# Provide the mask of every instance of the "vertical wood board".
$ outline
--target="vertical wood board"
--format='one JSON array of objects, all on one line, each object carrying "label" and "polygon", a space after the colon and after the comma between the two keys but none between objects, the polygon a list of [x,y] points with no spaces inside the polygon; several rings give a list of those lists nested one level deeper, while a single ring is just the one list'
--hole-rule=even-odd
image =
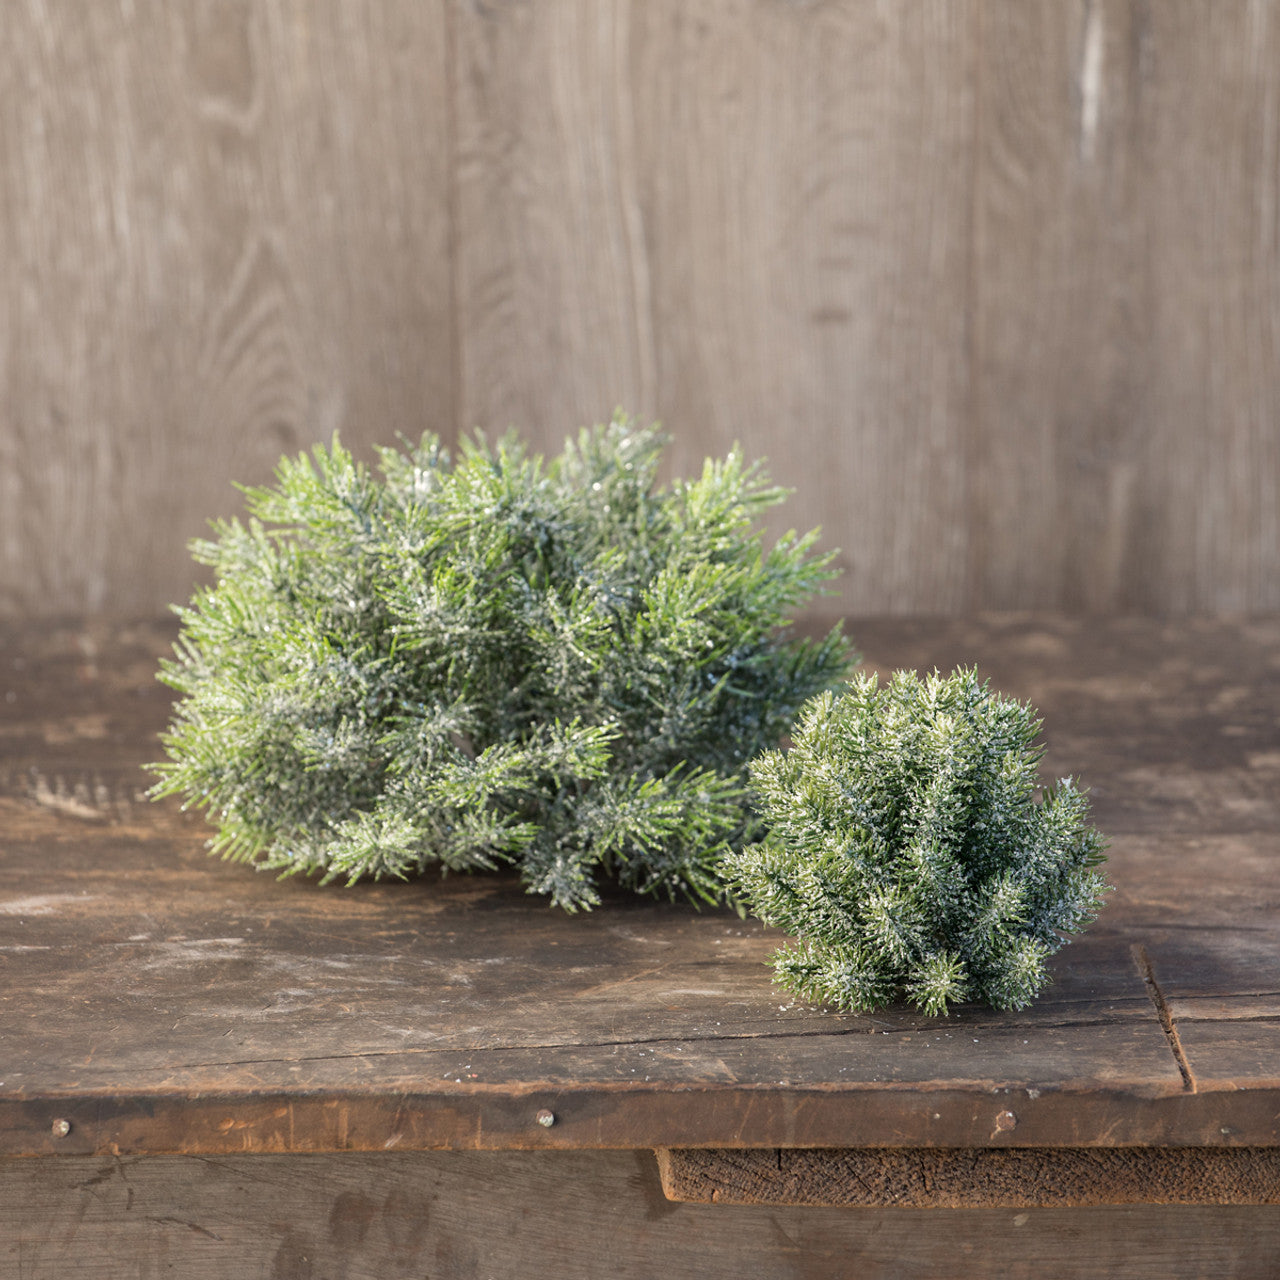
[{"label": "vertical wood board", "polygon": [[968,288],[973,119],[972,4],[899,6],[751,4],[725,0],[690,11],[680,3],[644,5],[637,31],[635,90],[644,168],[662,414],[678,431],[676,461],[687,469],[739,440],[751,456],[768,456],[774,477],[797,492],[770,524],[773,531],[822,525],[825,546],[841,548],[842,594],[871,613],[962,610],[967,492]]},{"label": "vertical wood board", "polygon": [[648,256],[639,204],[643,176],[636,163],[636,112],[648,110],[635,96],[628,60],[632,11],[629,3],[596,4],[586,0],[547,4],[461,4],[450,7],[456,119],[457,316],[461,333],[458,416],[462,428],[519,429],[544,450],[553,451],[581,425],[606,420],[616,406],[651,419],[660,410],[654,356]]},{"label": "vertical wood board", "polygon": [[1277,112],[1280,77],[1280,13],[1273,4],[1151,4],[1143,0],[1082,0],[1062,5],[986,4],[982,10],[974,286],[975,368],[970,577],[975,604],[990,608],[1052,607],[1087,612],[1271,611],[1280,603],[1280,579],[1273,561],[1280,508],[1280,381],[1276,356],[1280,303]]},{"label": "vertical wood board", "polygon": [[8,176],[0,209],[0,256],[7,284],[0,312],[0,609],[11,616],[104,610],[116,614],[149,613],[189,593],[194,572],[185,547],[211,517],[240,509],[231,481],[265,481],[279,456],[340,430],[355,447],[424,429],[452,430],[453,328],[449,289],[444,51],[438,8],[425,6],[271,3],[84,5],[32,0],[9,10],[0,69],[0,159]]}]

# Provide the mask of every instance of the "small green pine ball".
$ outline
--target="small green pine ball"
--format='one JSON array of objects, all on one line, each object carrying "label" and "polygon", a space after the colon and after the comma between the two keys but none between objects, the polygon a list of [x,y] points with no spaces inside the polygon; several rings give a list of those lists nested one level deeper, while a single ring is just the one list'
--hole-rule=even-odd
[{"label": "small green pine ball", "polygon": [[726,859],[725,874],[752,912],[796,938],[774,956],[776,980],[803,998],[862,1012],[904,999],[929,1014],[945,1014],[954,1003],[974,1001],[1005,1009],[1027,1006],[1048,981],[1046,960],[1096,915],[1107,887],[1100,870],[1106,842],[1087,822],[1088,798],[1068,777],[1037,799],[1040,721],[1031,707],[993,694],[970,668],[945,676],[898,672],[883,689],[875,675],[858,675],[841,694],[821,693],[803,707],[790,751],[766,750],[749,770],[767,832],[762,842]]},{"label": "small green pine ball", "polygon": [[844,680],[851,656],[837,628],[818,642],[788,634],[789,614],[833,576],[830,555],[813,554],[816,532],[764,546],[758,517],[786,495],[735,450],[691,480],[656,484],[664,437],[621,416],[582,433],[551,461],[527,453],[517,438],[464,440],[455,458],[433,437],[380,452],[379,477],[338,444],[280,463],[274,486],[247,491],[250,520],[222,522],[192,549],[215,579],[179,612],[183,632],[161,675],[179,694],[154,795],[178,794],[207,811],[217,828],[213,850],[273,870],[347,880],[514,865],[529,889],[568,909],[591,906],[605,876],[635,890],[721,901],[718,860],[753,830],[744,773],[752,755],[779,742],[807,698]]}]

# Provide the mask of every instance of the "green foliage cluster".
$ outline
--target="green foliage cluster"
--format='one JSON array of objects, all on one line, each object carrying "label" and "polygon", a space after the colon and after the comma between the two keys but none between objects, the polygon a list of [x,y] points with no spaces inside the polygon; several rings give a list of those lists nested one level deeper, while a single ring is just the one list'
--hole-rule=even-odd
[{"label": "green foliage cluster", "polygon": [[726,859],[726,874],[758,916],[797,939],[774,955],[776,980],[802,997],[866,1011],[903,997],[929,1014],[946,1013],[951,1003],[980,1000],[1000,1009],[1025,1007],[1047,981],[1045,960],[1097,913],[1106,886],[1100,870],[1105,842],[1086,822],[1087,798],[1068,778],[1036,799],[1039,721],[1031,707],[992,694],[971,668],[945,677],[898,672],[883,689],[874,675],[858,675],[841,694],[820,693],[802,710],[790,752],[766,751],[749,770],[768,831],[762,842]]},{"label": "green foliage cluster", "polygon": [[550,463],[527,453],[515,438],[464,441],[455,461],[434,437],[380,452],[380,479],[338,444],[280,463],[275,486],[246,491],[251,519],[220,523],[193,553],[214,570],[214,583],[181,609],[182,633],[161,677],[180,693],[153,795],[182,794],[216,823],[215,851],[285,873],[318,871],[327,881],[517,864],[529,889],[570,910],[596,903],[602,873],[632,888],[721,901],[718,859],[753,828],[743,769],[752,755],[778,742],[807,698],[843,679],[851,656],[837,629],[820,642],[793,638],[784,632],[789,612],[833,576],[829,556],[812,554],[815,535],[788,535],[766,551],[757,520],[786,495],[735,451],[691,481],[655,485],[663,437],[621,417],[584,432]]}]

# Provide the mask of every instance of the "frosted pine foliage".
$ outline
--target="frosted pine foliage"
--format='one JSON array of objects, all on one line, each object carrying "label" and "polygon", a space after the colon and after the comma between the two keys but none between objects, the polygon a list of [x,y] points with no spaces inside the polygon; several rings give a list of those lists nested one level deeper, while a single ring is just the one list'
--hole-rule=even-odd
[{"label": "frosted pine foliage", "polygon": [[251,519],[221,523],[193,549],[215,580],[182,610],[180,642],[161,675],[179,694],[155,794],[177,793],[207,811],[217,828],[214,850],[282,873],[311,872],[341,880],[517,865],[529,889],[569,909],[592,905],[601,875],[637,890],[720,900],[719,859],[732,843],[752,838],[744,769],[752,755],[778,742],[808,697],[843,680],[850,658],[838,628],[819,642],[788,634],[788,614],[831,578],[830,556],[812,554],[814,533],[764,547],[758,517],[786,495],[737,452],[705,465],[699,478],[660,487],[654,482],[664,438],[619,416],[608,425],[584,431],[550,462],[528,454],[517,439],[464,441],[455,460],[434,437],[380,453],[380,478],[338,444],[280,463],[275,486],[246,491]]},{"label": "frosted pine foliage", "polygon": [[726,859],[726,874],[753,913],[796,939],[774,955],[776,980],[802,997],[858,1011],[904,999],[929,1014],[945,1014],[953,1003],[978,1001],[1003,1009],[1025,1007],[1047,983],[1047,959],[1097,914],[1106,886],[1100,870],[1105,842],[1087,823],[1087,796],[1067,777],[1037,799],[1040,723],[1031,707],[993,694],[970,668],[947,677],[899,672],[882,688],[876,675],[857,675],[842,693],[822,692],[802,709],[790,751],[766,750],[749,771],[767,832],[762,842]]}]

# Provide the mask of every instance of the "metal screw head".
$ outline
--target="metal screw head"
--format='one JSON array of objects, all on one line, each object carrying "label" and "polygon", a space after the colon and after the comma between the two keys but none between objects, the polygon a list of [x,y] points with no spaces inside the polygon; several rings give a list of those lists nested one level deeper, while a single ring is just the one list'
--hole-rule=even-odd
[{"label": "metal screw head", "polygon": [[54,1138],[64,1138],[70,1134],[72,1127],[71,1122],[66,1119],[55,1119],[51,1126],[51,1133]]},{"label": "metal screw head", "polygon": [[553,1112],[547,1109],[541,1109],[537,1113],[535,1118],[538,1124],[544,1127],[548,1128],[554,1125],[556,1118]]}]

